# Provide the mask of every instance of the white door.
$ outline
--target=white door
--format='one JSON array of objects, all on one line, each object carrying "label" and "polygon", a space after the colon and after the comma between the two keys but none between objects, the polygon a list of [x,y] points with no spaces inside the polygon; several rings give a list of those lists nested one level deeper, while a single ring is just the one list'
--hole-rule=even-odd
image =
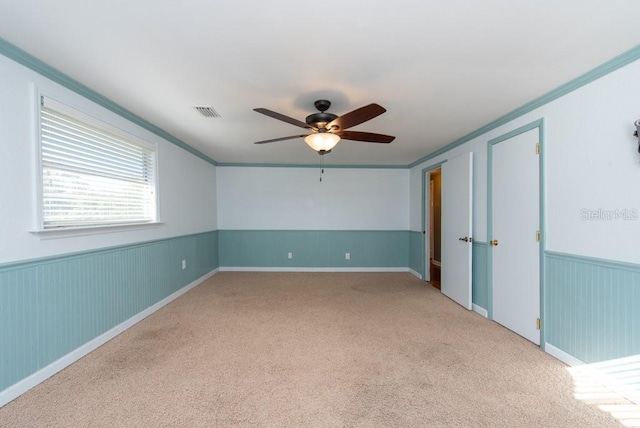
[{"label": "white door", "polygon": [[539,243],[536,236],[540,226],[539,187],[539,157],[536,153],[536,145],[538,141],[538,129],[536,128],[496,144],[492,148],[492,234],[490,241],[493,260],[492,266],[493,280],[493,320],[537,344],[541,342],[536,320],[540,315]]},{"label": "white door", "polygon": [[467,309],[472,309],[472,238],[472,153],[467,153],[442,164],[442,199],[441,258],[441,292]]}]

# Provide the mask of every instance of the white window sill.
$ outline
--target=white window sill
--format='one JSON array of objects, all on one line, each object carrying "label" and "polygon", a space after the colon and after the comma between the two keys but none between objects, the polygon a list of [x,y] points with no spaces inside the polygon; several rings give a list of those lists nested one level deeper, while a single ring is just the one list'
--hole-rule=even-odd
[{"label": "white window sill", "polygon": [[159,227],[166,223],[158,221],[159,222],[152,222],[125,224],[79,227],[73,227],[49,229],[42,229],[30,231],[30,233],[36,235],[41,239],[52,239],[72,237],[119,232],[133,230],[146,229]]}]

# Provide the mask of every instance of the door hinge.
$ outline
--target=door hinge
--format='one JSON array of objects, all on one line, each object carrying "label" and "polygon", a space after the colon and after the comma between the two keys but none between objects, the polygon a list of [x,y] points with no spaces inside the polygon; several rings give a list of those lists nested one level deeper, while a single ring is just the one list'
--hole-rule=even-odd
[{"label": "door hinge", "polygon": [[540,231],[536,231],[536,242],[540,242],[541,238],[541,234]]},{"label": "door hinge", "polygon": [[537,330],[541,330],[541,319],[539,318],[537,318],[536,323],[536,328]]},{"label": "door hinge", "polygon": [[536,154],[540,154],[541,152],[541,148],[540,143],[536,143]]}]

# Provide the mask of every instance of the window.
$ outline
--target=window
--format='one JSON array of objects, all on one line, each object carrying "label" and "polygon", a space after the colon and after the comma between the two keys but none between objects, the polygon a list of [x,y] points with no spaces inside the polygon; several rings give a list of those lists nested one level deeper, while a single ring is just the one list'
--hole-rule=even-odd
[{"label": "window", "polygon": [[49,230],[147,223],[156,222],[155,146],[102,123],[53,100],[42,97],[40,112],[40,148],[42,180],[41,195],[41,229]]}]

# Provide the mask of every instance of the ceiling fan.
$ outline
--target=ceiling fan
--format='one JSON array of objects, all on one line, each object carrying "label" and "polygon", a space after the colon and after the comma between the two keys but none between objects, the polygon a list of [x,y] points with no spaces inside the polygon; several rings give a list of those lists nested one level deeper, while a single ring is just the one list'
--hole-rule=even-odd
[{"label": "ceiling fan", "polygon": [[313,105],[320,111],[306,117],[305,122],[300,121],[265,108],[256,108],[254,111],[285,122],[309,130],[311,133],[278,138],[256,142],[253,144],[263,144],[304,137],[306,143],[315,151],[321,155],[329,153],[341,139],[374,143],[391,143],[396,137],[382,134],[346,130],[372,119],[385,112],[387,110],[375,103],[367,105],[340,116],[326,112],[332,104],[327,100],[316,100]]}]

